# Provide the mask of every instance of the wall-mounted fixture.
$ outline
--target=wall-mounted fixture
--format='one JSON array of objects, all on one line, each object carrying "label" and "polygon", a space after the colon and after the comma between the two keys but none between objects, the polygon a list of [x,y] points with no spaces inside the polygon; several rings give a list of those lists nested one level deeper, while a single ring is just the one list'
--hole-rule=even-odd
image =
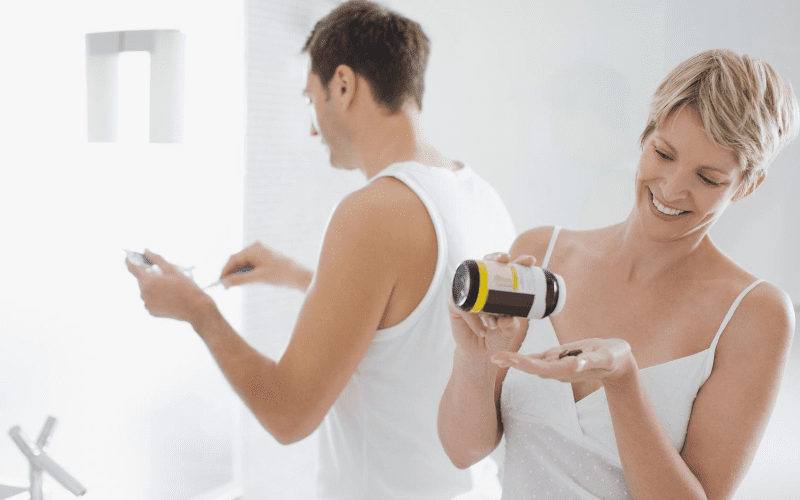
[{"label": "wall-mounted fixture", "polygon": [[28,460],[30,465],[30,500],[43,500],[42,485],[42,476],[45,471],[76,496],[81,496],[87,492],[85,487],[65,470],[45,452],[46,446],[58,420],[49,415],[36,442],[32,443],[22,432],[19,426],[12,427],[8,433]]},{"label": "wall-mounted fixture", "polygon": [[87,80],[87,129],[89,142],[115,142],[117,138],[118,96],[118,65],[119,53],[127,51],[146,51],[150,53],[150,92],[149,141],[159,143],[181,143],[183,138],[183,114],[185,35],[177,30],[138,30],[95,33],[86,34]]}]

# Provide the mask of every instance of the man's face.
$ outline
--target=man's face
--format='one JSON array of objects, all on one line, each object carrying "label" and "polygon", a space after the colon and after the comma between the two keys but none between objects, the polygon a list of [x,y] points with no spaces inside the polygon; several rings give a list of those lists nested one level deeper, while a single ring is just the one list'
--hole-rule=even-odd
[{"label": "man's face", "polygon": [[310,132],[312,136],[320,136],[323,144],[327,146],[330,152],[330,162],[334,167],[346,169],[353,169],[345,154],[347,146],[344,122],[340,112],[336,107],[335,99],[332,99],[323,86],[319,77],[312,70],[309,62],[305,89],[303,93],[308,100],[311,116],[311,128]]}]

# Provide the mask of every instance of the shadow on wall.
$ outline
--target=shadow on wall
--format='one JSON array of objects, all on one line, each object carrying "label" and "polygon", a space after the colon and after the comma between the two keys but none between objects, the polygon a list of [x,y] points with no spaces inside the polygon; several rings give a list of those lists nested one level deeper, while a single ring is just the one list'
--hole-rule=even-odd
[{"label": "shadow on wall", "polygon": [[579,214],[578,228],[594,228],[616,223],[627,218],[633,203],[635,164],[623,155],[628,150],[631,100],[628,79],[620,72],[595,60],[582,58],[555,75],[546,86],[549,93],[547,100],[551,121],[552,137],[558,150],[568,152],[565,161],[585,166],[583,171],[589,178],[581,182],[588,187]]},{"label": "shadow on wall", "polygon": [[556,74],[546,86],[550,93],[547,100],[551,122],[552,136],[559,150],[568,152],[567,160],[580,163],[617,162],[628,148],[627,132],[630,125],[630,93],[628,81],[620,71],[591,59],[583,58],[574,62],[562,72]]}]

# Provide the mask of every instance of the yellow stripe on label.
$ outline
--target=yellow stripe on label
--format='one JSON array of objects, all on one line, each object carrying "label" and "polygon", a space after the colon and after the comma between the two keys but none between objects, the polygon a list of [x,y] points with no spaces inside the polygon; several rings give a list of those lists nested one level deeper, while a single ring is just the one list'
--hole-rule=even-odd
[{"label": "yellow stripe on label", "polygon": [[472,312],[478,312],[482,310],[486,302],[488,295],[488,271],[484,262],[478,261],[478,267],[480,279],[479,284],[479,292],[474,307],[472,308]]},{"label": "yellow stripe on label", "polygon": [[518,278],[515,267],[511,267],[511,269],[513,280],[513,290],[516,291],[518,290]]}]

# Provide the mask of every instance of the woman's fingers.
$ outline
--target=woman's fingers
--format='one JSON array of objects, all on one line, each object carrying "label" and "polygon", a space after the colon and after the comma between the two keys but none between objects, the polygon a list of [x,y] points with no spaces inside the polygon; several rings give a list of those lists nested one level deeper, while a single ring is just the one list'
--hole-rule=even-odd
[{"label": "woman's fingers", "polygon": [[606,356],[597,352],[583,352],[565,355],[561,357],[557,354],[548,351],[541,353],[526,355],[508,352],[498,352],[492,358],[492,362],[502,367],[513,367],[522,371],[545,378],[550,378],[567,382],[599,378],[598,374],[607,370],[608,361]]},{"label": "woman's fingers", "polygon": [[515,259],[511,262],[513,263],[531,267],[535,265],[537,261],[536,258],[530,255],[520,255]]},{"label": "woman's fingers", "polygon": [[450,304],[450,313],[452,321],[459,321],[464,323],[477,335],[481,337],[485,337],[487,333],[488,328],[481,317],[482,316],[463,311],[454,305],[451,297]]},{"label": "woman's fingers", "polygon": [[500,263],[506,263],[510,262],[510,254],[503,252],[496,252],[485,255],[483,260],[494,261]]}]

